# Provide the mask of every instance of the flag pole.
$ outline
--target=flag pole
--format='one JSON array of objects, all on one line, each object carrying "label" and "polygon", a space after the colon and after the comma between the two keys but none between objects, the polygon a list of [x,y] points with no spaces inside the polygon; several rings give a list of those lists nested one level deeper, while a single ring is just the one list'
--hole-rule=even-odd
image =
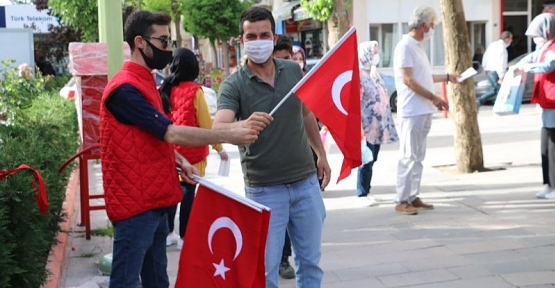
[{"label": "flag pole", "polygon": [[298,83],[294,86],[291,90],[273,109],[269,114],[271,117],[283,103],[302,85],[309,79],[311,75],[315,73],[318,69],[341,45],[351,34],[356,32],[356,29],[353,25],[328,52],[324,56]]},{"label": "flag pole", "polygon": [[226,196],[235,200],[259,212],[262,212],[262,210],[266,210],[270,211],[270,208],[245,197],[243,197],[225,188],[207,180],[197,175],[193,175],[193,179],[201,185],[205,186],[216,192]]}]

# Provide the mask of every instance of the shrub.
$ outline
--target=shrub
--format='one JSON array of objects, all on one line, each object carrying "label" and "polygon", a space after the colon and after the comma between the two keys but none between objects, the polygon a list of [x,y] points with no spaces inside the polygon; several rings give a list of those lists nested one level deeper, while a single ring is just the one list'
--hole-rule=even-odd
[{"label": "shrub", "polygon": [[53,92],[38,94],[24,109],[20,107],[10,125],[0,125],[0,170],[11,170],[24,163],[38,170],[43,176],[47,190],[49,204],[47,213],[40,215],[33,194],[36,190],[31,188],[32,175],[26,170],[0,181],[0,244],[0,287],[38,287],[46,281],[48,273],[45,268],[50,248],[55,242],[55,237],[59,230],[59,223],[66,217],[61,207],[65,197],[65,189],[71,169],[67,169],[61,174],[57,173],[59,166],[77,150],[78,142],[76,115],[73,101],[67,100]]},{"label": "shrub", "polygon": [[11,59],[1,61],[0,72],[1,79],[0,80],[0,119],[9,123],[15,119],[18,112],[22,109],[29,107],[34,99],[44,91],[45,78],[38,73],[37,78],[33,77],[27,78],[19,76],[17,67],[12,66],[16,62]]}]

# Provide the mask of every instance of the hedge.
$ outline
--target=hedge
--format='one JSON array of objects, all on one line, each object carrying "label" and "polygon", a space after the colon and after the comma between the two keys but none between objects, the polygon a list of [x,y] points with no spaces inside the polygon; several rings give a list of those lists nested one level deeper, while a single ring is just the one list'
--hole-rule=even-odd
[{"label": "hedge", "polygon": [[[48,192],[48,213],[40,214],[34,196],[36,189],[31,188],[32,174],[27,171],[22,171],[15,175],[0,179],[0,244],[0,287],[40,287],[47,280],[46,262],[51,248],[56,242],[56,235],[60,232],[59,223],[64,220],[65,214],[62,209],[67,183],[72,169],[66,169],[62,174],[58,173],[58,169],[66,159],[75,153],[78,147],[77,120],[73,101],[64,99],[58,95],[58,88],[51,88],[49,92],[38,85],[39,92],[32,95],[30,103],[16,110],[12,121],[0,125],[0,170],[8,171],[16,168],[21,164],[26,164],[41,172]],[[0,102],[5,95],[0,95]]]}]

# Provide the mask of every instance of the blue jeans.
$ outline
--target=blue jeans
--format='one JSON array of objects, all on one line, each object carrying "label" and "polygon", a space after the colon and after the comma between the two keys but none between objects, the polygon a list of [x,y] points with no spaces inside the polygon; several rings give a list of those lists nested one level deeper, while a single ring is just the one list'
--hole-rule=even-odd
[{"label": "blue jeans", "polygon": [[477,101],[479,105],[483,104],[491,98],[496,97],[498,93],[500,88],[499,79],[498,73],[495,71],[486,71],[487,77],[489,81],[492,88],[490,91],[482,95]]},{"label": "blue jeans", "polygon": [[287,228],[293,246],[296,269],[296,280],[298,288],[311,288],[320,287],[323,276],[323,271],[319,265],[321,254],[321,241],[323,224],[326,213],[317,176],[314,174],[302,180],[293,183],[269,186],[245,186],[246,197],[271,208],[271,215],[266,247],[265,267],[266,273],[266,288],[273,288],[278,287],[278,272],[284,244],[284,235]]},{"label": "blue jeans", "polygon": [[357,183],[357,197],[363,197],[367,196],[370,192],[372,175],[373,173],[373,164],[377,161],[380,148],[380,144],[370,144],[367,140],[366,143],[367,147],[372,151],[373,159],[372,161],[358,168]]},{"label": "blue jeans", "polygon": [[122,287],[127,288],[138,287],[139,283],[139,275],[142,282],[142,287],[147,288],[152,288],[169,287],[169,281],[167,272],[166,237],[168,235],[167,216],[167,208],[159,208],[144,212],[124,220],[113,222],[114,230],[112,270],[109,287],[114,288]]}]

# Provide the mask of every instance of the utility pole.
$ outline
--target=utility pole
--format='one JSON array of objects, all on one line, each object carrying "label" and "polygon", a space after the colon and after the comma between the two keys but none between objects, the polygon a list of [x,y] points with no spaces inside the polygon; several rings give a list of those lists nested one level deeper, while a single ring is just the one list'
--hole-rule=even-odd
[{"label": "utility pole", "polygon": [[124,60],[123,47],[122,5],[121,1],[107,0],[98,0],[99,38],[101,43],[107,43],[108,80],[121,68]]}]

